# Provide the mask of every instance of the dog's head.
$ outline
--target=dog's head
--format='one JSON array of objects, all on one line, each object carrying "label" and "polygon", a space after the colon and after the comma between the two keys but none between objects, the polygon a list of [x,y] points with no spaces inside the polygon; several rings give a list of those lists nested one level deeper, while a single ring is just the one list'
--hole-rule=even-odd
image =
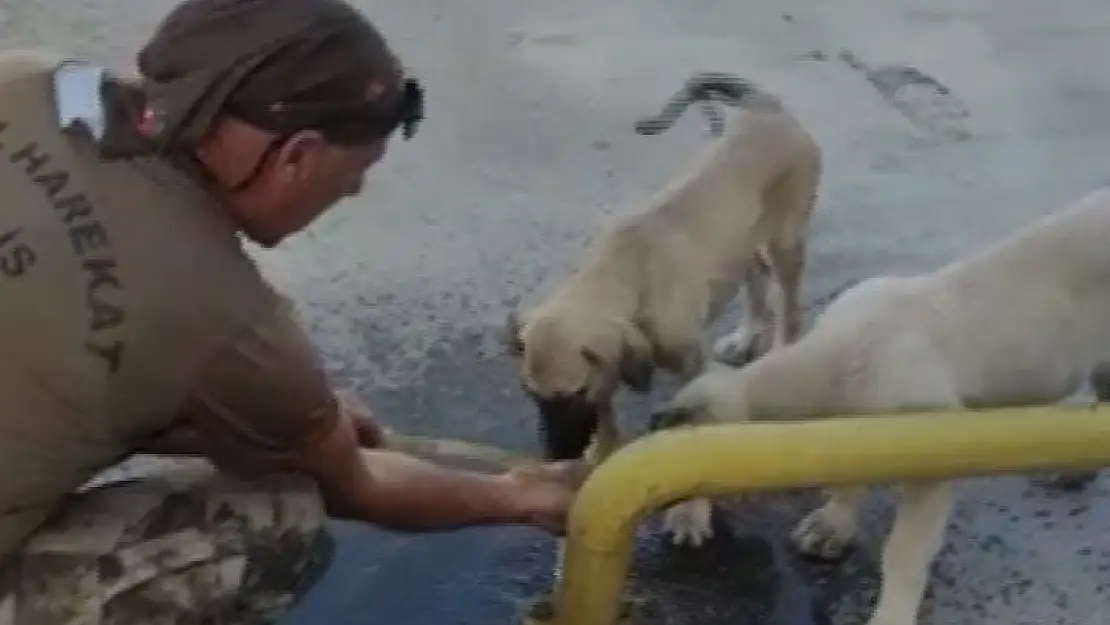
[{"label": "dog's head", "polygon": [[586,316],[538,315],[530,318],[512,313],[507,319],[506,338],[511,352],[519,358],[521,386],[539,409],[541,435],[548,459],[573,459],[581,456],[596,431],[603,411],[608,411],[614,395],[622,383],[638,393],[650,390],[654,369],[651,345],[645,335],[629,321],[617,319],[601,319]]},{"label": "dog's head", "polygon": [[744,421],[750,417],[745,371],[721,368],[716,368],[702,374],[679,389],[671,399],[651,413],[648,430],[652,431],[728,421]]}]

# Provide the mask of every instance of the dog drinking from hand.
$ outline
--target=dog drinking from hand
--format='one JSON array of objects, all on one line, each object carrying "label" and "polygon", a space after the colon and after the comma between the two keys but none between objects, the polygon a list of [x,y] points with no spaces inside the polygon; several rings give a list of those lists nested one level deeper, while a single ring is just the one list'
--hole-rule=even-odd
[{"label": "dog drinking from hand", "polygon": [[[633,214],[614,220],[595,238],[580,267],[536,306],[508,315],[507,339],[518,359],[520,384],[538,408],[540,429],[548,459],[573,459],[588,453],[595,463],[613,451],[619,439],[611,404],[620,388],[648,392],[656,369],[667,370],[687,382],[703,371],[712,355],[707,345],[706,330],[746,283],[750,310],[744,323],[715,346],[720,359],[738,364],[796,340],[802,327],[799,300],[805,263],[807,235],[822,170],[821,150],[813,137],[777,97],[730,74],[695,74],[657,116],[636,123],[637,132],[644,135],[663,133],[694,102],[722,101],[740,109],[719,138],[696,158],[690,167]],[[697,500],[678,504],[665,513],[665,524],[677,542],[698,545],[711,535],[709,502]],[[709,116],[715,133],[721,130],[721,118]],[[773,314],[768,304],[768,291],[775,293]],[[772,272],[779,288],[768,289]]]}]

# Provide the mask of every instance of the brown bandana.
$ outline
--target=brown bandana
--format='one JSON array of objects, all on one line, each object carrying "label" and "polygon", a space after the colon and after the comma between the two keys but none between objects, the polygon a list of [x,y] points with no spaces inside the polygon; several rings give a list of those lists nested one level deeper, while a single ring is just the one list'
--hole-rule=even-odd
[{"label": "brown bandana", "polygon": [[193,148],[210,129],[218,114],[226,113],[279,135],[305,128],[316,128],[331,141],[357,144],[388,136],[400,125],[410,137],[422,115],[422,93],[416,80],[406,80],[398,61],[379,31],[359,12],[343,0],[184,0],[164,19],[137,59],[147,106],[140,123],[157,150],[170,151]]}]

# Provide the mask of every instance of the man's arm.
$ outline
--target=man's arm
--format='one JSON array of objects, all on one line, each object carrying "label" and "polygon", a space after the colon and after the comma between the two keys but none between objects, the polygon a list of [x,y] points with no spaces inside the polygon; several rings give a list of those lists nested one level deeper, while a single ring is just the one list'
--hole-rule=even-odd
[{"label": "man's arm", "polygon": [[518,480],[513,474],[493,475],[443,468],[398,453],[361,449],[382,435],[373,428],[353,426],[361,418],[335,397],[309,340],[283,310],[277,314],[245,332],[208,364],[189,398],[182,420],[195,426],[207,456],[224,469],[247,475],[268,471],[294,469],[311,475],[318,483],[332,514],[401,530],[414,531],[446,530],[480,524],[513,524],[543,521],[545,526],[560,532],[559,519],[571,492],[553,480]]},{"label": "man's arm", "polygon": [[[155,437],[144,443],[135,453],[171,456],[206,456],[210,450],[206,448],[204,437],[191,423],[182,420],[175,423]],[[340,408],[353,425],[359,446],[365,448],[374,448],[383,446],[387,434],[386,429],[379,424],[371,412],[349,391],[336,391],[335,396],[339,403]]]},{"label": "man's arm", "polygon": [[298,468],[313,476],[321,488],[330,513],[340,517],[372,523],[398,531],[442,531],[477,525],[534,523],[541,512],[530,489],[505,475],[490,475],[441,467],[397,452],[361,449],[351,422],[337,416],[336,426],[317,443],[299,452],[295,461]]}]

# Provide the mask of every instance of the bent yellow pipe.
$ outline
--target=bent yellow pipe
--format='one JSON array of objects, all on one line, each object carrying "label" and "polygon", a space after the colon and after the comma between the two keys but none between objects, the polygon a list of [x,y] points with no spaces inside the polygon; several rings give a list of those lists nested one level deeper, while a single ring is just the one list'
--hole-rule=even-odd
[{"label": "bent yellow pipe", "polygon": [[635,526],[641,517],[678,499],[696,496],[717,496],[756,490],[777,490],[793,487],[951,478],[1012,472],[1089,469],[1110,464],[1110,408],[1082,405],[961,412],[852,417],[782,423],[752,423],[706,426],[653,434],[634,441],[612,455],[591,475],[579,493],[570,517],[563,572],[554,596],[553,625],[614,625],[629,564]]}]

